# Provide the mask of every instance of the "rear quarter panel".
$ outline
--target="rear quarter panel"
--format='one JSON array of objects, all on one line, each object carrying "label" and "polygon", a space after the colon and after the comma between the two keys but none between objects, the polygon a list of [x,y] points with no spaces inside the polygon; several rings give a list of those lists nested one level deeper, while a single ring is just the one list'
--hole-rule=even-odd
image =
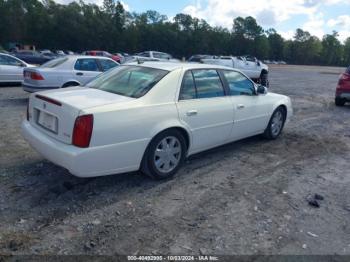
[{"label": "rear quarter panel", "polygon": [[[116,158],[123,159],[123,165],[128,166],[134,166],[140,164],[144,153],[148,145],[154,136],[168,127],[173,127],[180,126],[176,107],[174,103],[170,103],[154,105],[143,105],[139,103],[141,101],[136,101],[127,104],[124,108],[106,110],[108,106],[96,112],[96,108],[93,110],[86,110],[80,114],[86,114],[93,113],[94,117],[94,124],[90,147],[105,147],[106,153],[103,160],[106,164],[115,162]],[[121,148],[123,149],[121,153]]]}]

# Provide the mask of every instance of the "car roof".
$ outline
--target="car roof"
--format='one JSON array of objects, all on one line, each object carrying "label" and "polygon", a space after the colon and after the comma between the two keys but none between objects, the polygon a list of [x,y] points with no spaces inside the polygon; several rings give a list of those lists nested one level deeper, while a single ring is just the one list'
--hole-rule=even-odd
[{"label": "car roof", "polygon": [[139,66],[144,67],[159,69],[170,71],[173,71],[179,69],[187,70],[198,69],[220,69],[233,70],[233,68],[217,65],[211,64],[193,63],[189,63],[169,62],[156,62],[154,61],[150,62],[146,61],[141,63],[134,62],[126,64],[127,65],[135,65]]},{"label": "car roof", "polygon": [[83,58],[92,59],[97,59],[95,58],[102,59],[107,59],[112,60],[108,57],[101,56],[97,56],[81,55],[67,55],[66,57],[73,59]]}]

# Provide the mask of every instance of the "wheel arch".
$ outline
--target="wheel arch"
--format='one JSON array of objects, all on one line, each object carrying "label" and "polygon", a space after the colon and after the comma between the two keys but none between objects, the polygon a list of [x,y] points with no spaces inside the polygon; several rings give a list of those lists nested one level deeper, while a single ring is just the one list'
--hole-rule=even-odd
[{"label": "wheel arch", "polygon": [[189,131],[184,127],[182,126],[177,125],[173,126],[170,126],[159,130],[152,135],[152,137],[149,142],[146,148],[148,148],[149,145],[155,137],[162,133],[166,131],[172,130],[176,130],[180,132],[183,136],[185,138],[187,150],[188,151],[191,144],[191,139]]},{"label": "wheel arch", "polygon": [[186,156],[189,151],[189,149],[191,142],[190,134],[188,130],[186,128],[179,125],[175,125],[173,126],[169,126],[165,128],[161,129],[158,129],[158,131],[154,133],[152,137],[148,142],[146,147],[143,153],[140,165],[141,171],[143,168],[147,175],[149,171],[149,168],[147,164],[146,163],[146,156],[148,152],[150,146],[152,142],[156,137],[164,132],[171,130],[178,130],[184,136],[186,143],[187,148],[186,149]]},{"label": "wheel arch", "polygon": [[267,69],[266,70],[265,68],[261,70],[260,76],[264,74],[268,74],[269,73]]},{"label": "wheel arch", "polygon": [[75,80],[69,80],[65,82],[61,87],[62,88],[66,87],[66,85],[71,83],[72,84],[76,84],[76,86],[82,85],[81,84],[79,81]]}]

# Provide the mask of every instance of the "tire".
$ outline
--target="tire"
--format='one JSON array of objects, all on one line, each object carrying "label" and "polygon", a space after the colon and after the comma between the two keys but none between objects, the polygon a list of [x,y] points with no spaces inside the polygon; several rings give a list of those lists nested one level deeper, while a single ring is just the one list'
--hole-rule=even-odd
[{"label": "tire", "polygon": [[66,88],[71,87],[78,86],[81,84],[74,82],[69,82],[65,83],[62,87],[62,88]]},{"label": "tire", "polygon": [[183,163],[186,156],[187,148],[185,139],[181,133],[175,129],[169,129],[159,134],[153,138],[146,150],[143,159],[141,166],[141,171],[152,178],[158,180],[171,178],[179,169]]},{"label": "tire", "polygon": [[260,84],[268,88],[269,86],[268,73],[264,72],[262,72],[260,78]]},{"label": "tire", "polygon": [[346,100],[339,97],[336,97],[335,100],[335,105],[338,106],[344,106],[346,101],[344,101]]},{"label": "tire", "polygon": [[280,107],[278,107],[274,112],[272,115],[268,125],[265,131],[264,131],[263,135],[266,139],[273,140],[277,138],[281,133],[283,129],[286,117],[286,112],[284,108]]}]

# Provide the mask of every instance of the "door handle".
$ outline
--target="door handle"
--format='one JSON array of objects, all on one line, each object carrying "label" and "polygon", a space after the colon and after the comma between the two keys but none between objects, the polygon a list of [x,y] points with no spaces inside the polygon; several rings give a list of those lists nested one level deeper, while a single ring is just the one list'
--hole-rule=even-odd
[{"label": "door handle", "polygon": [[81,76],[84,74],[82,72],[78,72],[77,74],[76,72],[76,75]]},{"label": "door handle", "polygon": [[237,109],[244,109],[246,107],[242,104],[239,104],[237,107]]},{"label": "door handle", "polygon": [[189,110],[191,111],[187,111],[186,114],[188,116],[193,116],[198,114],[197,110]]}]

